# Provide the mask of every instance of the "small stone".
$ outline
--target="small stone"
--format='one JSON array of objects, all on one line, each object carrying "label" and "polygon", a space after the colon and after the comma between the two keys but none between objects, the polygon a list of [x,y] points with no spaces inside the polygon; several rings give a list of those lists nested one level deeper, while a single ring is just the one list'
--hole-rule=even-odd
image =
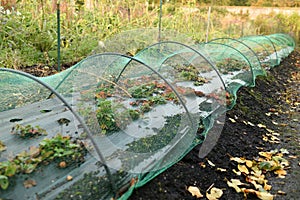
[{"label": "small stone", "polygon": [[61,168],[65,168],[67,165],[65,161],[63,161],[59,163],[59,167]]},{"label": "small stone", "polygon": [[68,175],[66,179],[68,181],[70,181],[74,178],[72,176]]}]

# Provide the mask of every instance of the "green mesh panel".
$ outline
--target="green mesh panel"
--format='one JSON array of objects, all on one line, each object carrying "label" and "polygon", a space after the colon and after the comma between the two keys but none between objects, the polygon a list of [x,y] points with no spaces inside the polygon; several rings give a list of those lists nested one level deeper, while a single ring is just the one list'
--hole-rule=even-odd
[{"label": "green mesh panel", "polygon": [[[249,36],[237,39],[225,38],[215,39],[207,43],[197,43],[185,36],[172,31],[163,31],[159,37],[156,29],[142,29],[122,33],[105,41],[88,57],[72,67],[58,74],[40,78],[34,78],[26,74],[0,68],[0,124],[0,140],[5,144],[7,149],[1,153],[0,166],[1,177],[5,176],[9,182],[8,188],[0,188],[1,198],[10,199],[101,199],[121,198],[126,200],[134,189],[142,186],[177,162],[196,145],[201,143],[206,144],[211,137],[215,143],[220,133],[209,133],[217,117],[224,117],[226,110],[234,107],[238,89],[243,86],[255,86],[256,76],[266,75],[266,70],[277,65],[294,50],[295,44],[293,38],[285,34],[276,34],[264,36]],[[20,133],[13,129],[14,134],[10,133],[12,128],[20,126],[39,126],[47,131],[47,135],[37,135],[31,138],[21,138]],[[18,168],[17,174],[11,173],[7,174],[7,164],[12,161],[19,164],[23,162],[23,168]],[[37,186],[25,189],[23,183],[27,180],[36,180]],[[54,146],[47,144],[53,139],[60,142]],[[43,150],[45,143],[50,153],[45,154]],[[67,161],[66,166],[60,167],[62,161]],[[73,177],[71,181],[66,179],[68,175]],[[68,139],[70,140],[67,145],[62,142]],[[212,148],[214,144],[208,143]],[[72,153],[72,148],[77,150]]]}]

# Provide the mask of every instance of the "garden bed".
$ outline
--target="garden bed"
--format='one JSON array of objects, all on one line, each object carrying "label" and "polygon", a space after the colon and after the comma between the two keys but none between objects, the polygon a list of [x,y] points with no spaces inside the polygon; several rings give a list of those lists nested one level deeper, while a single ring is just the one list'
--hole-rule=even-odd
[{"label": "garden bed", "polygon": [[[189,186],[195,186],[199,188],[201,192],[205,196],[206,191],[213,186],[222,189],[223,193],[221,199],[244,199],[243,193],[238,193],[232,188],[228,186],[226,180],[235,179],[239,179],[243,182],[246,182],[244,176],[239,176],[231,170],[237,169],[237,163],[230,160],[230,157],[243,157],[250,160],[256,159],[261,151],[270,151],[276,149],[286,148],[290,153],[284,157],[290,162],[291,168],[287,170],[287,174],[286,178],[282,179],[270,172],[265,175],[270,180],[269,184],[273,187],[269,193],[276,195],[275,199],[297,199],[300,195],[299,187],[300,183],[299,171],[299,159],[300,155],[299,140],[299,122],[300,118],[299,113],[299,86],[300,64],[300,53],[295,51],[278,66],[270,70],[267,77],[258,77],[255,88],[242,88],[238,93],[237,105],[231,110],[227,112],[226,119],[222,133],[217,144],[209,154],[204,158],[199,158],[198,155],[201,145],[199,145],[180,161],[155,178],[143,187],[136,190],[130,198],[131,199],[197,199],[187,190]],[[267,130],[256,125],[263,124],[269,129],[280,133],[279,140],[275,140],[266,135]],[[259,199],[255,194],[248,194],[246,199]],[[218,168],[226,169],[225,173],[216,169]],[[212,162],[216,166],[211,166]]]}]

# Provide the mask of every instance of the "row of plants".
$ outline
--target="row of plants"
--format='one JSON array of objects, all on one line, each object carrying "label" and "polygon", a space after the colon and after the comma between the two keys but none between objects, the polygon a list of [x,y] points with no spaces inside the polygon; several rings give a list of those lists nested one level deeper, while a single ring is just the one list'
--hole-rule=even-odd
[{"label": "row of plants", "polygon": [[251,67],[249,65],[242,60],[240,60],[233,58],[226,58],[221,61],[216,63],[216,66],[220,72],[224,74],[229,74],[227,73],[243,70],[247,70]]},{"label": "row of plants", "polygon": [[187,65],[176,65],[174,69],[179,73],[179,77],[180,77],[187,81],[193,81],[193,84],[196,86],[200,86],[206,83],[208,83],[208,80],[201,76],[199,71],[195,66],[191,65],[185,66]]},{"label": "row of plants", "polygon": [[178,99],[174,92],[164,83],[160,83],[156,81],[151,82],[139,85],[133,85],[127,91],[131,98],[133,98],[125,108],[123,104],[122,104],[107,98],[114,96],[112,95],[117,95],[116,92],[111,89],[106,89],[111,87],[103,85],[99,88],[95,96],[97,100],[97,106],[96,115],[101,129],[103,134],[111,133],[119,130],[125,128],[132,121],[138,120],[143,114],[148,112],[152,110],[156,105],[160,105],[165,104],[169,101],[178,104]]},{"label": "row of plants", "polygon": [[[20,174],[31,174],[37,169],[42,166],[48,165],[52,163],[56,164],[58,168],[65,168],[69,166],[79,165],[80,163],[84,162],[87,151],[82,141],[76,138],[73,138],[69,136],[65,136],[58,134],[51,138],[46,138],[41,141],[38,146],[30,146],[28,150],[23,151],[17,154],[13,159],[5,160],[0,162],[0,188],[5,191],[9,186],[13,184],[14,177]],[[23,125],[18,125],[13,129],[13,133],[18,135],[21,139],[36,137],[41,134],[46,134],[45,130],[38,127],[35,128],[30,125],[22,126]],[[1,141],[2,151],[6,150],[5,144]]]}]

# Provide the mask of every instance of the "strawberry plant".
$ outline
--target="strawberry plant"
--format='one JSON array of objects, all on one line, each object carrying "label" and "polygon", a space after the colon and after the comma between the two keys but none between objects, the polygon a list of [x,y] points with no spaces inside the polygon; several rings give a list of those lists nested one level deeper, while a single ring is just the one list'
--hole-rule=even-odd
[{"label": "strawberry plant", "polygon": [[41,141],[38,147],[31,146],[28,151],[23,151],[15,156],[16,157],[12,159],[7,161],[0,162],[0,188],[4,190],[8,189],[9,183],[9,178],[14,176],[18,174],[29,174],[33,172],[39,165],[44,164],[48,164],[51,162],[59,163],[56,165],[61,168],[64,168],[73,164],[78,164],[84,162],[84,157],[87,151],[82,143],[78,139],[73,140],[68,136],[63,136],[59,134],[52,138],[47,138]]},{"label": "strawberry plant", "polygon": [[199,86],[204,84],[208,82],[205,78],[200,76],[200,72],[197,68],[192,65],[185,66],[187,65],[179,66],[179,65],[175,67],[175,69],[178,73],[179,71],[179,77],[183,78],[183,80],[188,81],[193,81],[195,86]]},{"label": "strawberry plant", "polygon": [[12,129],[11,133],[14,134],[16,134],[22,138],[32,138],[34,137],[43,135],[47,135],[47,131],[38,126],[33,127],[33,126],[29,124],[25,126],[18,124],[16,124]]}]

